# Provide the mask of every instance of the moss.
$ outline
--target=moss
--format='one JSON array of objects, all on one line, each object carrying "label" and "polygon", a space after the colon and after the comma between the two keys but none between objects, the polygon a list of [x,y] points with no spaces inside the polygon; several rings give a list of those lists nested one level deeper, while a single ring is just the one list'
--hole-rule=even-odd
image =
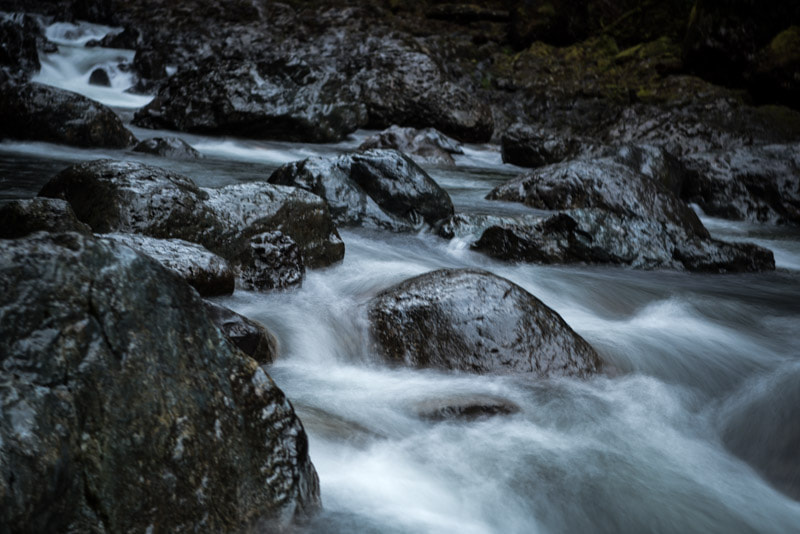
[{"label": "moss", "polygon": [[783,31],[773,38],[768,47],[768,56],[770,63],[777,66],[781,66],[800,61],[800,26],[793,26]]}]

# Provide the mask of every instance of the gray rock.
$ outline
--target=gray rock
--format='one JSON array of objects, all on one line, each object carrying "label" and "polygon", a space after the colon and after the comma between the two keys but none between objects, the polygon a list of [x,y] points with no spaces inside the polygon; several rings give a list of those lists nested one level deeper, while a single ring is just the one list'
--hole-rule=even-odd
[{"label": "gray rock", "polygon": [[176,137],[157,137],[140,141],[132,150],[136,152],[146,153],[174,159],[196,159],[203,158],[201,154],[187,143],[181,139]]},{"label": "gray rock", "polygon": [[569,327],[558,314],[520,287],[505,279],[484,271],[460,269],[434,271],[405,281],[380,293],[367,305],[371,334],[381,353],[389,362],[416,367],[428,367],[478,373],[525,373],[540,377],[555,376],[590,376],[600,371],[602,362],[592,347]]},{"label": "gray rock", "polygon": [[11,201],[0,205],[0,239],[18,238],[39,231],[63,232],[70,231],[88,234],[92,233],[90,227],[78,220],[67,201],[56,199],[35,198]]},{"label": "gray rock", "polygon": [[393,126],[368,138],[359,146],[359,150],[364,150],[376,148],[381,149],[394,149],[406,154],[417,163],[443,165],[455,165],[452,154],[463,154],[463,150],[458,142],[445,136],[440,132],[432,128],[418,129],[393,125]]},{"label": "gray rock", "polygon": [[541,131],[526,125],[517,124],[506,130],[501,139],[501,153],[503,162],[525,167],[534,168],[560,162],[575,156],[580,152],[581,143],[576,139],[552,132]]},{"label": "gray rock", "polygon": [[384,228],[396,231],[407,231],[417,229],[424,223],[435,225],[453,214],[453,206],[448,194],[433,181],[428,174],[409,158],[396,150],[372,149],[363,152],[348,154],[333,158],[312,158],[287,164],[276,170],[269,178],[269,183],[291,185],[310,191],[326,199],[333,217],[338,224],[350,226],[355,225]]},{"label": "gray rock", "polygon": [[11,532],[143,532],[155,526],[166,531],[241,531],[264,517],[278,528],[319,508],[318,478],[309,458],[306,435],[288,400],[256,362],[231,345],[210,321],[196,292],[154,261],[123,246],[75,234],[38,234],[2,243],[0,259],[0,438],[0,523]]},{"label": "gray rock", "polygon": [[235,346],[260,364],[272,364],[278,356],[278,343],[276,339],[264,326],[225,307],[209,301],[204,301],[205,310],[209,318]]},{"label": "gray rock", "polygon": [[99,237],[127,246],[158,261],[163,266],[177,274],[198,291],[200,295],[208,297],[233,294],[235,286],[235,276],[234,269],[223,259],[200,245],[177,239],[161,239],[135,234],[100,234]]},{"label": "gray rock", "polygon": [[274,231],[255,235],[250,238],[249,245],[240,256],[241,267],[239,276],[240,284],[247,289],[265,290],[286,288],[300,285],[305,275],[305,267],[303,262],[302,253],[296,242],[279,231]]}]

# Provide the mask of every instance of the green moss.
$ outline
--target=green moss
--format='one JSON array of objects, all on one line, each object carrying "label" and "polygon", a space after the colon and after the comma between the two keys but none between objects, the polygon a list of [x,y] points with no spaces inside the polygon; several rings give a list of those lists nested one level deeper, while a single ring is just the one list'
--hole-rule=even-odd
[{"label": "green moss", "polygon": [[800,26],[792,26],[774,37],[768,47],[768,51],[770,62],[776,65],[785,65],[794,62],[800,61]]}]

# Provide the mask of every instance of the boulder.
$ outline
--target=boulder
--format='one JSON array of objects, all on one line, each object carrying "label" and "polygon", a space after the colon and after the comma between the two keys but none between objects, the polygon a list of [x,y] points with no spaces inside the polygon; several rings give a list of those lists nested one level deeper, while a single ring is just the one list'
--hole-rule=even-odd
[{"label": "boulder", "polygon": [[249,239],[249,244],[240,256],[241,266],[239,276],[240,285],[245,288],[258,290],[281,289],[300,285],[305,275],[305,269],[301,249],[294,240],[279,231],[273,231],[254,235]]},{"label": "boulder", "polygon": [[242,531],[263,520],[277,529],[319,508],[319,481],[308,455],[307,436],[289,401],[257,363],[234,347],[211,322],[197,293],[158,263],[123,246],[72,233],[40,234],[3,243],[0,258],[0,438],[0,523],[11,532],[143,532],[156,528],[168,531]]},{"label": "boulder", "polygon": [[555,133],[543,131],[521,124],[517,124],[508,129],[501,138],[501,153],[503,162],[525,167],[535,168],[569,159],[577,155],[581,147],[581,143],[573,138]]},{"label": "boulder", "polygon": [[95,68],[91,73],[89,79],[89,84],[98,86],[107,87],[111,87],[111,82],[108,73],[104,69],[100,68]]},{"label": "boulder", "polygon": [[156,167],[135,162],[98,160],[70,166],[49,181],[40,192],[40,196],[65,199],[69,201],[78,218],[98,233],[133,233],[159,238],[176,238],[198,244],[236,264],[250,245],[249,239],[254,235],[279,230],[293,239],[300,247],[307,267],[321,267],[342,259],[344,246],[322,199],[306,191],[259,182],[233,185],[218,189],[201,189],[185,176]]},{"label": "boulder", "polygon": [[132,133],[125,128],[117,115],[107,107],[83,96],[56,88],[36,83],[12,84],[0,84],[0,138],[7,138],[53,142],[85,147],[125,148],[134,144],[136,140]]},{"label": "boulder", "polygon": [[449,195],[432,180],[429,175],[408,157],[394,150],[371,149],[358,153],[347,154],[334,158],[312,158],[287,164],[276,170],[267,181],[274,184],[293,185],[325,198],[335,221],[339,224],[348,226],[359,225],[384,228],[396,231],[405,231],[417,229],[424,223],[435,225],[453,214],[453,206]]},{"label": "boulder", "polygon": [[463,150],[458,142],[447,137],[433,128],[418,129],[407,127],[400,127],[395,125],[383,131],[368,138],[359,146],[359,150],[376,149],[394,149],[404,153],[420,164],[455,165],[452,154],[463,154]]},{"label": "boulder", "polygon": [[139,142],[132,150],[136,152],[151,154],[173,159],[197,159],[202,158],[201,154],[187,143],[178,137],[158,137],[147,139]]},{"label": "boulder", "polygon": [[666,268],[708,272],[753,272],[775,269],[772,252],[754,245],[732,244],[712,240],[695,213],[661,183],[663,173],[650,168],[644,174],[636,171],[638,158],[625,160],[625,151],[620,151],[616,157],[580,160],[547,166],[524,174],[494,189],[486,198],[521,202],[533,208],[561,212],[522,224],[504,223],[490,226],[474,244],[475,248],[499,259],[547,263],[570,263],[575,262],[616,264],[645,269]]},{"label": "boulder", "polygon": [[751,146],[698,154],[683,159],[688,172],[681,191],[682,198],[700,206],[706,214],[730,219],[745,220],[763,223],[800,224],[800,143],[781,145]]},{"label": "boulder", "polygon": [[56,199],[34,198],[33,199],[17,200],[0,204],[0,239],[11,239],[21,237],[39,231],[62,232],[76,232],[86,234],[92,233],[90,227],[78,220],[68,202]]},{"label": "boulder", "polygon": [[436,270],[405,281],[380,293],[369,302],[368,313],[371,334],[381,354],[391,363],[423,368],[433,368],[478,373],[524,373],[539,377],[558,376],[590,376],[600,371],[602,364],[594,349],[568,326],[559,315],[516,284],[487,272],[467,269]]},{"label": "boulder", "polygon": [[142,127],[175,130],[208,134],[280,139],[299,142],[330,142],[340,140],[365,122],[365,111],[348,92],[348,87],[333,73],[324,72],[306,64],[301,60],[278,59],[256,63],[237,61],[207,60],[195,68],[180,71],[169,79],[152,102],[136,114],[134,123]]},{"label": "boulder", "polygon": [[235,275],[234,270],[227,261],[199,245],[178,239],[161,239],[135,234],[115,234],[103,234],[102,238],[124,245],[152,258],[168,269],[174,272],[198,291],[199,295],[208,297],[233,294],[235,286]]},{"label": "boulder", "polygon": [[276,339],[264,326],[225,307],[204,299],[205,311],[208,317],[220,330],[226,338],[234,344],[237,348],[260,364],[272,364],[278,356],[278,343]]}]

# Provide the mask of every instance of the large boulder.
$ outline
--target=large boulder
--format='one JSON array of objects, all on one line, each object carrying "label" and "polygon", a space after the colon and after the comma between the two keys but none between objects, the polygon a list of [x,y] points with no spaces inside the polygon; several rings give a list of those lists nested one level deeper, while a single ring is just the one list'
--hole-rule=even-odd
[{"label": "large boulder", "polygon": [[417,129],[409,127],[400,127],[395,125],[365,139],[359,147],[359,151],[376,148],[383,149],[394,149],[404,153],[412,158],[415,162],[423,164],[454,165],[453,154],[463,154],[463,150],[458,142],[449,138],[433,128]]},{"label": "large boulder", "polygon": [[0,523],[11,532],[142,532],[150,530],[239,532],[262,520],[277,529],[319,507],[318,479],[308,455],[307,437],[288,400],[256,362],[229,343],[209,319],[198,294],[161,265],[129,248],[72,233],[41,234],[2,243],[0,259],[0,479]]},{"label": "large boulder", "polygon": [[503,162],[525,167],[534,168],[563,161],[578,154],[581,147],[580,143],[577,139],[551,132],[544,131],[522,124],[517,124],[506,130],[501,139],[501,153]]},{"label": "large boulder", "polygon": [[732,219],[769,223],[781,223],[800,224],[800,144],[752,146],[698,154],[683,159],[688,172],[681,189],[681,196],[688,201],[698,204],[707,214]]},{"label": "large boulder", "polygon": [[78,218],[91,226],[95,233],[136,233],[158,238],[175,238],[200,244],[230,261],[238,263],[250,246],[250,237],[266,232],[280,231],[292,238],[300,247],[307,267],[319,267],[338,261],[344,256],[344,247],[323,199],[300,189],[271,185],[264,182],[232,185],[219,189],[201,189],[187,177],[164,169],[135,162],[97,160],[68,167],[47,183],[40,192],[40,196],[67,199]]},{"label": "large boulder", "polygon": [[269,183],[289,185],[304,189],[326,199],[334,220],[341,225],[361,225],[385,228],[397,231],[405,231],[419,228],[422,223],[434,225],[452,215],[453,206],[448,194],[431,179],[429,175],[408,157],[394,150],[371,149],[363,152],[348,154],[333,158],[312,158],[287,164],[275,171],[268,179]]},{"label": "large boulder", "polygon": [[478,373],[523,373],[538,376],[589,376],[599,372],[603,364],[593,348],[568,326],[558,314],[516,284],[487,272],[467,269],[452,269],[431,272],[405,281],[380,293],[367,305],[371,334],[385,358],[390,362],[414,367],[435,368]]},{"label": "large boulder", "polygon": [[753,245],[733,244],[712,240],[695,213],[664,186],[658,167],[646,169],[647,175],[638,171],[641,158],[626,158],[623,150],[615,157],[581,160],[552,165],[523,174],[490,192],[489,199],[521,202],[533,208],[561,212],[555,215],[520,224],[499,224],[488,228],[474,246],[487,254],[504,260],[555,263],[579,262],[620,264],[643,269],[669,268],[708,272],[749,272],[775,269],[772,252]]},{"label": "large boulder", "polygon": [[365,110],[349,92],[346,84],[335,74],[316,69],[300,60],[277,59],[272,61],[253,62],[208,60],[195,68],[182,71],[170,78],[153,101],[135,115],[134,123],[144,127],[169,129],[218,135],[225,134],[261,138],[274,138],[293,141],[328,142],[340,140],[365,122]]},{"label": "large boulder", "polygon": [[233,294],[235,286],[235,272],[228,262],[200,245],[177,239],[161,239],[135,234],[113,234],[103,234],[102,238],[124,245],[152,258],[168,269],[174,272],[198,291],[200,295],[208,297]]},{"label": "large boulder", "polygon": [[126,129],[117,115],[105,106],[78,94],[37,83],[7,84],[0,84],[0,138],[7,138],[53,142],[85,147],[125,148],[134,144],[136,140],[132,133]]},{"label": "large boulder", "polygon": [[225,307],[205,299],[204,303],[205,311],[209,318],[236,347],[260,364],[272,364],[278,356],[278,343],[276,339],[264,326]]},{"label": "large boulder", "polygon": [[202,157],[200,153],[183,140],[177,137],[158,137],[140,141],[133,149],[134,152],[145,153],[175,159],[198,159]]},{"label": "large boulder", "polygon": [[89,226],[79,221],[75,215],[68,202],[58,199],[35,198],[31,199],[16,200],[0,204],[0,239],[8,239],[21,237],[39,231],[64,232],[69,231],[90,234],[91,230]]}]

